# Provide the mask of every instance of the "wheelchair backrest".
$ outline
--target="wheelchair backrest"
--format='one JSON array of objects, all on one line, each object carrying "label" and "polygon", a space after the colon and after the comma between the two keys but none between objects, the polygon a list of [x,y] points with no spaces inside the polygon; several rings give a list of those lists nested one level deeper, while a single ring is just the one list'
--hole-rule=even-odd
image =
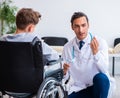
[{"label": "wheelchair backrest", "polygon": [[0,41],[0,90],[2,91],[6,91],[23,93],[32,93],[37,92],[38,89],[43,80],[43,73],[44,69],[43,62],[42,46],[40,41],[36,41],[35,43],[29,42],[12,42]]},{"label": "wheelchair backrest", "polygon": [[55,37],[49,36],[46,36],[42,37],[42,38],[46,44],[47,43],[48,45],[55,46],[64,46],[68,41],[68,39],[64,37]]}]

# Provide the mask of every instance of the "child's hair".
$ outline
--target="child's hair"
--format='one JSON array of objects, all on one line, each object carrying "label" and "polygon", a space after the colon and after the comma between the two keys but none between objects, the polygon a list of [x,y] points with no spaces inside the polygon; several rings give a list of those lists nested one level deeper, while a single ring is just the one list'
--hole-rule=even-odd
[{"label": "child's hair", "polygon": [[35,25],[39,22],[39,18],[41,18],[41,16],[39,12],[32,10],[34,9],[28,8],[21,8],[23,9],[19,10],[16,16],[16,24],[17,28],[23,30],[30,24],[34,24]]}]

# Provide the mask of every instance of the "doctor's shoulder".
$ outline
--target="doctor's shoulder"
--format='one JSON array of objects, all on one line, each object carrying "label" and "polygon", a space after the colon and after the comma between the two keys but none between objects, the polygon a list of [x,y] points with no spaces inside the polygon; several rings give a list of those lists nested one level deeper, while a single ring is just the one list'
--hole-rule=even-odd
[{"label": "doctor's shoulder", "polygon": [[71,40],[64,45],[64,48],[71,47],[73,47],[74,39]]},{"label": "doctor's shoulder", "polygon": [[71,40],[64,45],[63,50],[63,51],[67,53],[73,49],[73,41],[74,43],[73,39]]}]

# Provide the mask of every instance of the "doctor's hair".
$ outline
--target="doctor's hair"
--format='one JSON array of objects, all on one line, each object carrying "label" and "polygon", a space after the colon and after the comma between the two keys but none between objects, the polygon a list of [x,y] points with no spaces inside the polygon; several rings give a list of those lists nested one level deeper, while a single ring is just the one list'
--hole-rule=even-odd
[{"label": "doctor's hair", "polygon": [[24,30],[29,24],[33,24],[34,25],[38,24],[39,20],[40,17],[41,19],[41,14],[39,12],[32,10],[34,9],[28,8],[23,8],[19,10],[16,16],[16,24],[17,28],[22,29],[20,30]]},{"label": "doctor's hair", "polygon": [[71,23],[73,26],[73,21],[78,18],[83,17],[85,17],[88,23],[89,21],[89,20],[86,14],[82,12],[74,12],[74,13],[71,18]]}]

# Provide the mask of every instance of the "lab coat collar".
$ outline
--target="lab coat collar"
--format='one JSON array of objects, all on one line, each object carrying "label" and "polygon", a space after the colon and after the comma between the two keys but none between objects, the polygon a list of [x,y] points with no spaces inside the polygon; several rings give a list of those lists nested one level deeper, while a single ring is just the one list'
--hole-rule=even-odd
[{"label": "lab coat collar", "polygon": [[[88,33],[86,38],[82,40],[85,42],[85,43],[82,48],[81,50],[85,48],[89,45],[91,41],[91,37],[89,33]],[[76,36],[75,39],[73,41],[73,45],[76,50],[80,51],[79,47],[79,43],[80,41]]]}]

